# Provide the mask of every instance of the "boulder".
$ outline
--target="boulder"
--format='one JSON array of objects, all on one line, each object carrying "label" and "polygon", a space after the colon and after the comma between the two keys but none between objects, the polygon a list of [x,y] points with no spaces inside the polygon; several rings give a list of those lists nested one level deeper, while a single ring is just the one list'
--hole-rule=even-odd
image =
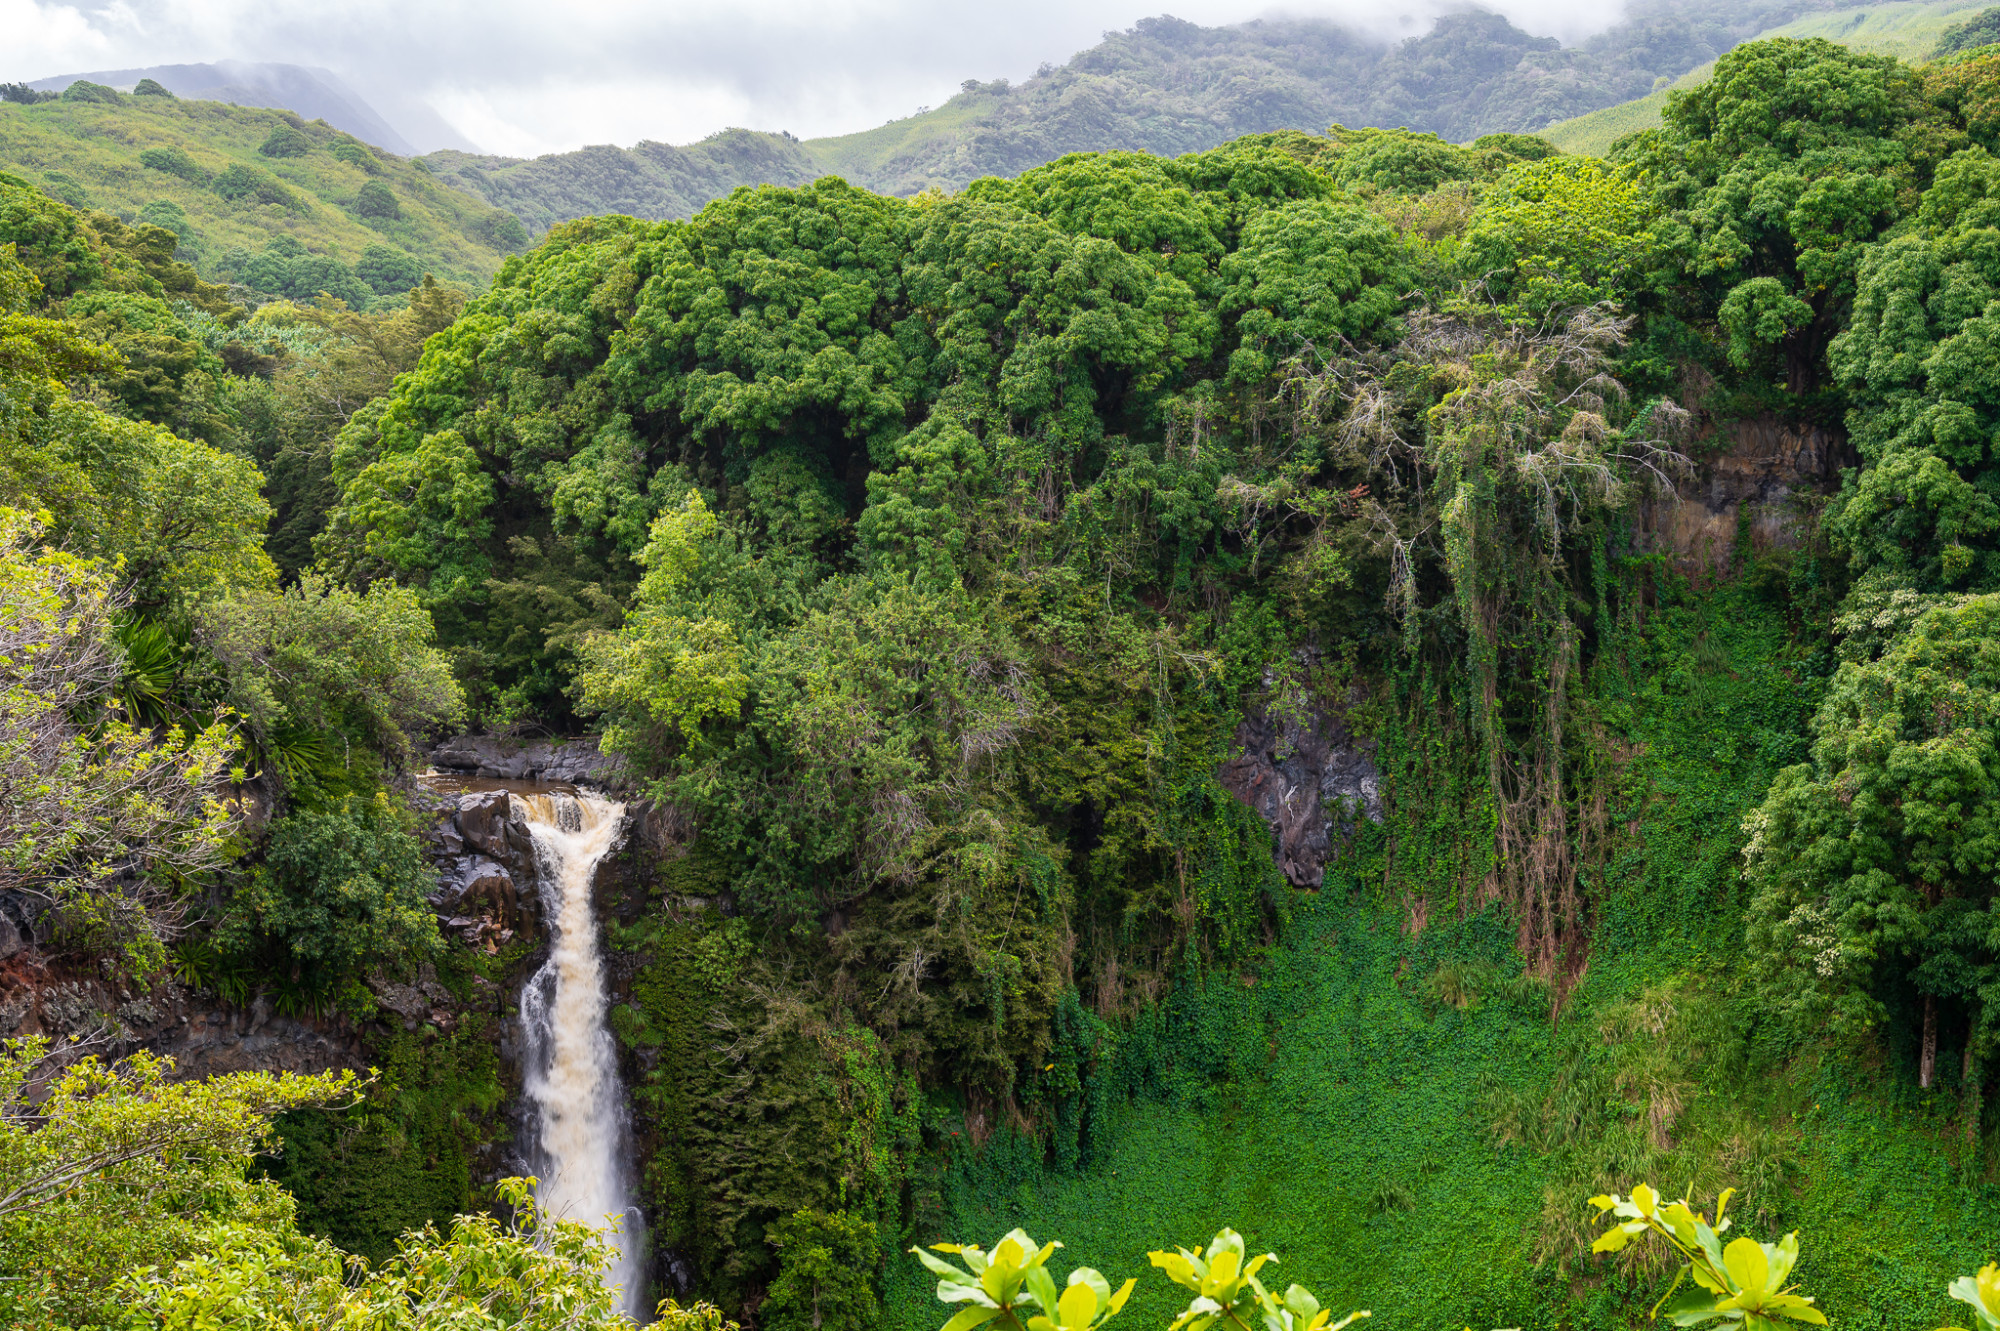
[{"label": "boulder", "polygon": [[512,799],[505,791],[482,791],[463,794],[459,798],[455,820],[457,836],[465,846],[494,859],[510,859],[513,848],[508,837],[508,824],[513,820]]},{"label": "boulder", "polygon": [[457,876],[447,883],[437,905],[456,914],[489,914],[503,924],[512,920],[519,903],[513,876],[499,863],[483,857],[466,857],[456,862]]}]

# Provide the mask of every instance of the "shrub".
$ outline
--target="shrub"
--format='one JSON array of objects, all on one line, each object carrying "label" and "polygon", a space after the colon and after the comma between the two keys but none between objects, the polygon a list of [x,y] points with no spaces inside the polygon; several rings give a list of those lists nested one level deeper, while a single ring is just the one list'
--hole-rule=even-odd
[{"label": "shrub", "polygon": [[121,95],[114,89],[107,86],[79,80],[69,85],[60,95],[60,99],[65,102],[117,104],[121,101]]},{"label": "shrub", "polygon": [[73,208],[86,210],[90,205],[89,196],[75,179],[61,171],[50,171],[44,174],[44,190],[53,198]]},{"label": "shrub", "polygon": [[280,968],[328,985],[376,969],[405,974],[442,951],[443,943],[427,900],[437,881],[405,808],[381,793],[370,799],[349,796],[331,809],[299,811],[273,825],[265,861],[237,891],[216,934],[226,952],[265,955]]},{"label": "shrub", "polygon": [[400,204],[386,185],[379,181],[369,181],[360,188],[351,209],[357,216],[365,218],[394,219],[401,217]]},{"label": "shrub", "polygon": [[364,145],[352,139],[344,139],[335,143],[329,150],[330,155],[339,161],[356,167],[372,175],[380,172],[381,166],[372,152]]},{"label": "shrub", "polygon": [[1344,155],[1333,174],[1342,187],[1368,183],[1386,192],[1424,193],[1449,180],[1470,178],[1473,174],[1474,155],[1431,134],[1418,134],[1405,131],[1388,131],[1366,135]]},{"label": "shrub", "polygon": [[1514,133],[1492,133],[1477,138],[1471,146],[1477,151],[1499,151],[1524,161],[1537,161],[1562,154],[1561,150],[1548,140],[1537,136]]},{"label": "shrub", "polygon": [[184,209],[176,202],[166,199],[155,199],[144,206],[137,215],[136,222],[158,227],[173,233],[182,249],[193,249],[198,241],[198,234],[192,225]]},{"label": "shrub", "polygon": [[282,124],[273,129],[257,150],[261,155],[273,158],[290,158],[308,156],[316,146],[311,137],[290,125]]},{"label": "shrub", "polygon": [[377,293],[385,295],[407,291],[416,286],[424,277],[422,265],[413,255],[388,246],[375,244],[367,247],[355,266],[355,276]]},{"label": "shrub", "polygon": [[530,239],[524,225],[512,214],[497,209],[475,220],[470,228],[479,238],[492,247],[510,252],[526,249]]},{"label": "shrub", "polygon": [[310,256],[292,261],[288,275],[285,294],[295,300],[310,301],[322,295],[329,295],[341,300],[351,308],[360,308],[366,305],[372,293],[346,264],[330,256]]},{"label": "shrub", "polygon": [[297,206],[297,199],[286,186],[269,176],[253,168],[239,164],[233,165],[214,178],[212,187],[217,194],[232,202],[249,201],[293,207]]},{"label": "shrub", "polygon": [[177,145],[147,149],[139,155],[139,161],[144,166],[197,184],[206,183],[209,174],[182,148]]},{"label": "shrub", "polygon": [[760,1323],[772,1331],[867,1331],[877,1324],[877,1301],[872,1288],[872,1271],[875,1264],[876,1226],[843,1210],[829,1213],[803,1208],[772,1226],[772,1241],[778,1250],[780,1269],[760,1310]]},{"label": "shrub", "polygon": [[176,94],[151,78],[143,78],[133,88],[133,96],[151,96],[177,100]]}]

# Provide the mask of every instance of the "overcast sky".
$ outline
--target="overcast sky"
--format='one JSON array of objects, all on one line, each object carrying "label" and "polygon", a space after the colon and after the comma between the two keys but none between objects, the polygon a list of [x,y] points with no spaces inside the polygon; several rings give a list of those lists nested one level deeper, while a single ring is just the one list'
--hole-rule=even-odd
[{"label": "overcast sky", "polygon": [[[804,138],[860,130],[946,100],[964,78],[1023,80],[1043,61],[1060,64],[1113,29],[1160,11],[1205,24],[1238,22],[1274,12],[1267,0],[520,0],[0,0],[0,82],[93,70],[229,59],[291,62],[332,68],[394,119],[399,95],[422,100],[485,150],[529,156],[594,143],[689,142],[728,125],[791,131]],[[1283,12],[1332,18],[1388,36],[1420,33],[1448,0],[1284,0]],[[1617,21],[1623,0],[1484,0],[1530,31],[1574,40]]]}]

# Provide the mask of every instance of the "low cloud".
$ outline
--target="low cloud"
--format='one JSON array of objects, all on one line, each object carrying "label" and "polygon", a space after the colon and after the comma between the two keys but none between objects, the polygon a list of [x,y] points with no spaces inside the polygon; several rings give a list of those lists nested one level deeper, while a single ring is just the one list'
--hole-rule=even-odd
[{"label": "low cloud", "polygon": [[[1005,5],[961,0],[722,0],[703,4],[602,0],[554,5],[546,0],[352,0],[307,4],[292,0],[0,0],[0,30],[10,35],[0,56],[0,82],[106,68],[232,59],[290,62],[331,68],[394,119],[397,104],[421,100],[487,150],[526,156],[593,143],[688,142],[733,124],[813,136],[858,131],[946,100],[964,79],[1026,78],[1043,62],[1058,64],[1140,17],[1133,0],[1019,0]],[[1447,2],[1412,0],[1386,6],[1358,0],[1295,0],[1282,6],[1290,15],[1329,18],[1385,39],[1421,33]],[[1529,30],[1573,40],[1614,23],[1622,6],[1566,0],[1499,0],[1489,4]],[[1204,24],[1239,22],[1271,11],[1267,0],[1174,0],[1171,13]]]}]

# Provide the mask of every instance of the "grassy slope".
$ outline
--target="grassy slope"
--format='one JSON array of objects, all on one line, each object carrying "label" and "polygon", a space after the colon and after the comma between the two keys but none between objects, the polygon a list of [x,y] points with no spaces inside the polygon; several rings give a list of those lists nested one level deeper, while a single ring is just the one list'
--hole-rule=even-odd
[{"label": "grassy slope", "polygon": [[1714,69],[1711,61],[1675,81],[1671,86],[1634,101],[1607,108],[1551,126],[1539,132],[1541,136],[1568,153],[1603,156],[1614,142],[1627,134],[1659,126],[1667,95],[1671,91],[1692,86],[1707,79]]},{"label": "grassy slope", "polygon": [[[1838,1326],[1923,1331],[1956,1320],[1942,1291],[1947,1278],[1989,1259],[2000,1227],[2000,1186],[1959,1173],[1955,1087],[1918,1095],[1911,1048],[1888,1042],[1865,1067],[1816,1051],[1763,1050],[1731,990],[1740,930],[1739,823],[1777,765],[1796,760],[1814,691],[1777,615],[1739,587],[1662,610],[1622,675],[1592,681],[1599,713],[1633,756],[1614,825],[1633,815],[1640,830],[1615,856],[1588,971],[1552,1027],[1547,999],[1508,982],[1511,930],[1493,913],[1441,911],[1413,938],[1406,907],[1382,899],[1380,857],[1363,856],[1348,891],[1310,897],[1250,987],[1230,976],[1170,1003],[1168,1027],[1183,1070],[1121,1113],[1099,1156],[1082,1176],[1058,1177],[1017,1142],[999,1141],[955,1168],[946,1233],[915,1237],[989,1243],[1015,1224],[1067,1244],[1057,1269],[1093,1264],[1114,1280],[1140,1275],[1130,1324],[1162,1326],[1187,1298],[1147,1266],[1146,1251],[1170,1244],[1197,1245],[1225,1222],[1283,1258],[1277,1281],[1306,1283],[1339,1313],[1368,1306],[1381,1326],[1637,1327],[1665,1282],[1580,1255],[1588,1194],[1646,1179],[1707,1200],[1730,1183],[1746,1188],[1736,1213],[1761,1238],[1802,1229],[1801,1279]],[[887,1326],[915,1331],[941,1321],[929,1287],[900,1253],[889,1256]],[[1440,972],[1481,973],[1485,999],[1465,1011],[1435,999]],[[1234,1049],[1250,1075],[1206,1080],[1188,1051]],[[1703,668],[1694,646],[1703,629],[1727,647],[1726,668]],[[1530,1140],[1508,1142],[1495,1128],[1511,1122]]]},{"label": "grassy slope", "polygon": [[[506,256],[472,230],[492,210],[481,201],[438,181],[406,160],[378,153],[379,175],[330,157],[327,147],[345,137],[317,122],[305,127],[319,147],[304,157],[273,160],[256,151],[276,126],[289,123],[285,112],[208,102],[127,96],[116,106],[88,103],[0,104],[0,167],[47,186],[59,198],[70,192],[48,175],[56,171],[79,187],[89,206],[130,220],[149,201],[168,198],[183,207],[197,234],[196,255],[200,268],[234,245],[260,251],[274,234],[293,235],[310,250],[353,262],[369,244],[384,243],[408,250],[441,278],[484,284]],[[246,200],[230,203],[208,188],[141,165],[138,157],[150,147],[181,147],[212,175],[239,163],[267,173],[289,186],[302,202],[298,209]],[[360,219],[348,210],[358,190],[373,177],[389,187],[403,210],[399,220]]]},{"label": "grassy slope", "polygon": [[[1898,3],[1857,8],[1810,16],[1760,33],[1758,39],[1781,37],[1826,39],[1860,50],[1891,55],[1913,63],[1929,58],[1945,28],[1959,19],[1990,6],[1993,0],[1904,0]],[[1658,125],[1667,93],[1663,90],[1642,98],[1551,125],[1539,133],[1568,152],[1601,155],[1622,135]],[[1713,67],[1710,63],[1676,80],[1674,88],[1689,87],[1707,78]]]},{"label": "grassy slope", "polygon": [[942,107],[853,134],[806,140],[801,146],[825,165],[828,172],[852,180],[871,180],[885,171],[892,159],[916,155],[932,143],[949,140],[996,111],[1003,99],[987,91],[957,94]]}]

